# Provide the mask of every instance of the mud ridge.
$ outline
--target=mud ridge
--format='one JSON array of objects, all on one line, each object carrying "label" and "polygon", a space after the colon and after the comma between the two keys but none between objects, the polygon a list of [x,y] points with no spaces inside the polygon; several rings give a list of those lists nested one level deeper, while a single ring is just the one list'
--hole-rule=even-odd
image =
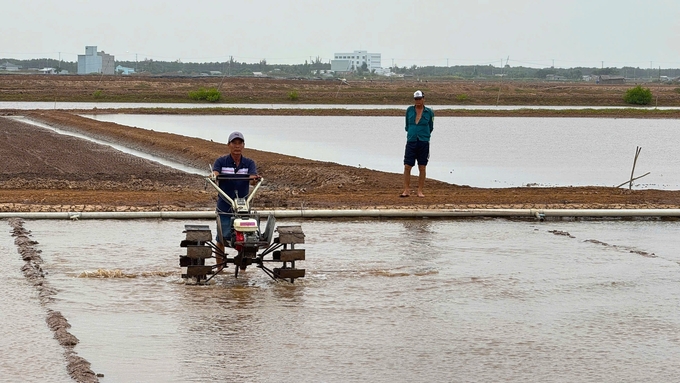
[{"label": "mud ridge", "polygon": [[[651,253],[641,250],[626,246],[614,245],[608,243],[593,239],[589,239],[584,241],[584,242],[596,244],[620,250],[627,251],[632,254],[640,255],[644,257],[651,258],[655,258],[659,257],[654,253]],[[554,230],[550,230],[547,232],[557,235],[562,236],[566,236],[570,238],[577,238],[566,231]]]},{"label": "mud ridge", "polygon": [[[56,290],[50,287],[48,282],[45,278],[46,273],[42,268],[43,261],[40,255],[41,251],[34,247],[39,243],[31,239],[31,232],[23,227],[24,219],[12,218],[7,222],[12,228],[11,232],[18,251],[25,263],[21,270],[26,278],[38,291],[40,302],[44,306],[51,301],[56,293]],[[55,338],[64,349],[64,354],[67,364],[67,370],[72,379],[81,383],[92,383],[99,382],[98,376],[90,368],[90,363],[75,352],[73,348],[78,344],[79,340],[67,330],[71,327],[67,320],[60,312],[47,309],[46,323],[53,333]]]},{"label": "mud ridge", "polygon": [[626,246],[614,245],[608,243],[592,239],[583,241],[586,242],[597,244],[604,246],[622,250],[634,254],[640,255],[644,257],[651,258],[657,258],[656,253],[651,253]]},{"label": "mud ridge", "polygon": [[553,230],[548,231],[548,232],[553,234],[556,235],[566,236],[572,238],[576,238],[568,232],[565,231]]}]

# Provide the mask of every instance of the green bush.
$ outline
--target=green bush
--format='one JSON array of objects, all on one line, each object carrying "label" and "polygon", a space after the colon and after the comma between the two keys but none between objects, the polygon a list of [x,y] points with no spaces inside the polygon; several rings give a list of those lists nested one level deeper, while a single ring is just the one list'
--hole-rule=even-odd
[{"label": "green bush", "polygon": [[651,92],[649,88],[643,88],[639,85],[635,87],[628,89],[624,97],[624,101],[629,104],[643,105],[647,105],[651,102],[652,98]]},{"label": "green bush", "polygon": [[198,90],[189,92],[189,98],[196,101],[202,101],[215,102],[219,101],[221,97],[221,93],[215,88],[201,88]]},{"label": "green bush", "polygon": [[93,97],[96,99],[99,99],[103,97],[103,92],[100,90],[98,90],[93,93]]},{"label": "green bush", "polygon": [[299,99],[299,95],[297,91],[298,90],[294,90],[289,93],[288,98],[292,101],[297,101]]},{"label": "green bush", "polygon": [[456,96],[456,100],[460,102],[464,102],[469,100],[469,96],[466,94],[460,94]]}]

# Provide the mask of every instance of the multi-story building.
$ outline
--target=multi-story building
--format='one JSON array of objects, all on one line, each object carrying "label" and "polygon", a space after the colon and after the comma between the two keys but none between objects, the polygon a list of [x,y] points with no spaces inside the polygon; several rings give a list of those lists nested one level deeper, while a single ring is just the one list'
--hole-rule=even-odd
[{"label": "multi-story building", "polygon": [[85,55],[78,55],[77,74],[84,74],[97,73],[113,75],[115,73],[114,62],[114,56],[105,53],[105,51],[97,52],[97,46],[86,46],[86,51]]},{"label": "multi-story building", "polygon": [[366,65],[367,70],[372,72],[372,71],[381,69],[381,53],[369,53],[366,51],[355,51],[351,53],[335,53],[334,58],[331,62],[331,70],[338,72],[343,72],[356,71]]}]

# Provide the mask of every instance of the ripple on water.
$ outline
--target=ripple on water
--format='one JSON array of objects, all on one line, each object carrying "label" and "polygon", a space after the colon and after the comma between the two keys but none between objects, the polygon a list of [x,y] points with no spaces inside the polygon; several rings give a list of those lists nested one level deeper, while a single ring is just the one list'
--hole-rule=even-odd
[{"label": "ripple on water", "polygon": [[[64,312],[80,342],[77,351],[112,381],[376,381],[555,381],[555,375],[566,381],[674,381],[680,379],[680,367],[671,362],[680,357],[678,306],[680,302],[677,247],[677,223],[649,226],[636,222],[552,222],[541,225],[502,220],[466,221],[425,220],[381,221],[304,221],[307,276],[294,284],[275,282],[253,267],[234,279],[230,273],[218,276],[210,286],[194,286],[182,284],[176,273],[184,221],[126,221],[63,222],[31,221],[27,225],[40,244],[51,284],[59,290],[51,308]],[[656,259],[582,241],[589,238],[655,253]],[[549,230],[568,232],[576,238],[552,234]]]}]

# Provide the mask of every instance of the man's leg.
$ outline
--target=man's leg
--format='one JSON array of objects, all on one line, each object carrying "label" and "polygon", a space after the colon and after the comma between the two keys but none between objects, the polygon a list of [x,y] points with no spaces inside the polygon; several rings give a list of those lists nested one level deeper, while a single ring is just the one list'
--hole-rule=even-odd
[{"label": "man's leg", "polygon": [[423,190],[426,177],[426,165],[418,165],[419,173],[418,185],[418,189],[417,193],[418,197],[424,197]]},{"label": "man's leg", "polygon": [[404,196],[408,196],[410,193],[410,179],[412,166],[406,165],[404,165],[404,190],[402,194],[400,195]]},{"label": "man's leg", "polygon": [[[215,253],[216,265],[219,265],[215,271],[217,273],[227,266],[222,264],[226,261],[221,255],[225,255],[225,249],[224,238],[225,234],[230,237],[231,236],[232,222],[232,215],[218,214],[218,218],[217,218],[219,227],[217,236],[216,241],[216,246],[219,251]],[[222,238],[219,238],[221,234]]]}]

